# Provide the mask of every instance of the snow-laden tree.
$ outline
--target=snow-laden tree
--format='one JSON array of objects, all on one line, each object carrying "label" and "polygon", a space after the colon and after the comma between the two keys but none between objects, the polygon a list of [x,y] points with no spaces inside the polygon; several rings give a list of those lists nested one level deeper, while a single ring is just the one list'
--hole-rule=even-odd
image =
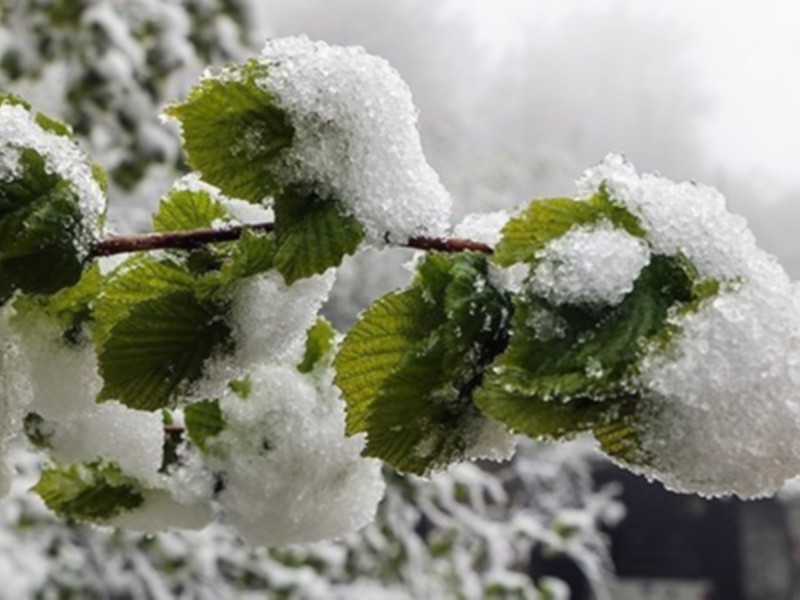
[{"label": "snow-laden tree", "polygon": [[[566,440],[587,432],[613,460],[682,491],[756,498],[772,493],[797,471],[796,349],[800,318],[794,287],[772,257],[758,249],[743,220],[728,213],[721,195],[710,188],[637,173],[624,158],[613,154],[581,176],[574,196],[536,200],[509,213],[474,214],[450,230],[451,197],[423,155],[409,89],[388,63],[357,48],[338,47],[300,37],[271,40],[258,57],[205,74],[186,98],[165,112],[179,123],[192,175],[177,181],[152,219],[155,235],[104,237],[105,181],[102,172],[73,144],[69,129],[11,95],[0,102],[0,178],[4,202],[2,251],[4,443],[20,428],[49,457],[33,489],[53,512],[72,519],[145,531],[201,528],[214,518],[255,546],[314,542],[355,532],[372,520],[384,490],[377,458],[403,473],[425,475],[473,459],[503,460],[513,455],[516,431],[536,439]],[[318,313],[342,260],[363,246],[419,249],[410,284],[375,301],[342,338]],[[508,547],[487,542],[477,555],[455,553],[451,585],[476,594],[533,594],[532,581],[509,573],[525,565]],[[458,489],[466,468],[453,471],[455,499],[441,508],[428,501],[428,524],[412,520],[433,553],[449,514],[492,513],[513,489],[488,485]],[[545,536],[537,527],[523,527],[522,555]],[[583,534],[574,553],[587,569],[597,564],[579,550],[597,539]],[[146,250],[110,268],[98,258]],[[472,468],[473,481],[493,481]],[[606,513],[594,507],[589,523]],[[760,361],[747,350],[762,348]]]},{"label": "snow-laden tree", "polygon": [[[158,105],[168,99],[176,99],[186,91],[208,59],[240,58],[240,41],[247,37],[240,32],[231,34],[232,28],[224,22],[219,28],[209,19],[210,31],[221,31],[219,47],[206,50],[192,46],[197,36],[186,38],[194,30],[186,26],[189,21],[181,13],[211,14],[218,8],[212,3],[136,3],[137,18],[127,19],[134,3],[101,3],[102,7],[86,4],[11,2],[1,8],[7,26],[0,38],[0,46],[9,51],[5,64],[12,68],[20,47],[32,66],[37,64],[42,68],[7,74],[7,86],[35,99],[37,105],[71,121],[85,134],[95,156],[117,176],[117,185],[137,182],[139,172],[145,172],[148,161],[172,163],[178,155],[176,137],[158,124],[156,118]],[[510,569],[523,569],[527,545],[533,543],[574,556],[593,580],[597,580],[604,561],[602,537],[596,534],[595,525],[607,518],[614,506],[606,495],[592,496],[582,461],[567,452],[548,452],[546,459],[525,459],[524,472],[537,481],[548,482],[532,489],[532,500],[508,509],[490,505],[490,509],[511,517],[524,509],[530,520],[514,535],[501,536],[496,528],[491,530],[495,539],[506,540],[507,557],[495,564]],[[23,525],[23,533],[36,534],[24,538],[11,534],[16,525],[10,527],[6,555],[23,590],[41,590],[48,586],[68,588],[80,586],[67,564],[94,565],[101,577],[91,583],[94,589],[111,589],[115,584],[107,564],[135,565],[140,577],[152,589],[160,589],[142,556],[120,551],[118,563],[105,563],[96,559],[98,549],[104,547],[104,535],[91,529],[65,530],[55,527],[28,529],[25,523],[44,518],[42,509],[23,492],[23,486],[16,486],[7,516],[8,523]],[[449,551],[437,553],[433,562],[429,549],[422,543],[416,544],[417,560],[396,579],[403,589],[444,589],[458,579],[445,574],[470,564],[470,555],[476,560],[483,555],[479,545],[469,541],[469,537],[454,533],[463,521],[475,522],[478,529],[485,520],[482,511],[459,510],[443,526],[456,541],[444,545]],[[169,53],[183,57],[167,77],[154,77],[146,73],[131,78],[126,76],[142,64],[137,61],[144,51],[134,49],[141,42],[146,50],[167,44]],[[223,531],[224,545],[219,536],[204,544],[188,536],[186,561],[192,564],[201,549],[217,548],[216,557],[248,555],[229,532]],[[413,3],[392,3],[394,17],[404,15],[411,28],[425,22],[431,43],[437,36],[436,20]],[[412,504],[395,502],[392,507],[405,516],[410,528],[417,532],[417,523],[443,519],[434,502],[415,509]],[[50,553],[60,557],[71,556],[72,563],[32,561],[40,539],[49,539]],[[108,68],[108,80],[97,81],[86,74],[96,64],[117,64],[118,70]],[[229,578],[246,587],[250,568],[231,566],[227,560],[222,560],[220,569],[224,574],[239,569],[246,575]],[[183,584],[200,590],[211,578],[203,579],[198,570],[189,570]],[[316,570],[336,585],[349,580],[327,565]],[[148,20],[141,15],[150,15],[155,32],[153,38],[138,35],[138,24]],[[442,56],[445,44],[419,50],[419,57]],[[63,19],[43,27],[43,20],[50,9],[61,10]],[[88,81],[96,86],[97,93],[66,93]],[[148,548],[148,544],[129,535],[123,548]],[[26,419],[27,430],[35,435],[44,430],[37,419]],[[367,569],[348,568],[350,579],[368,578]],[[463,114],[446,103],[437,114],[442,117]],[[138,187],[138,196],[157,196],[152,186]],[[124,114],[136,114],[134,131],[125,126]],[[457,489],[445,475],[439,475],[444,491]],[[496,568],[487,579],[506,580],[503,569]],[[77,440],[85,433],[76,422],[69,433]],[[29,554],[14,553],[11,549],[21,547],[21,539],[25,539]],[[369,584],[362,582],[346,586],[341,594],[350,597],[348,590]],[[23,455],[18,462],[29,471],[32,460]],[[52,38],[62,45],[58,52],[49,53]],[[318,6],[313,11],[325,21],[324,11],[332,9]],[[96,35],[88,35],[84,24],[92,22]],[[161,154],[152,153],[153,140],[159,141]],[[271,562],[262,556],[260,569],[269,569]],[[363,11],[365,6],[354,3],[349,12]],[[115,170],[118,165],[135,165],[136,169]],[[442,158],[452,144],[440,144]],[[433,87],[425,96],[430,99],[439,95]],[[166,544],[179,537],[158,536]],[[49,372],[44,368],[37,375],[45,381]],[[298,565],[297,560],[281,559],[283,564]],[[563,535],[575,531],[586,531],[586,535]],[[443,502],[452,506],[452,497],[443,496]],[[141,212],[136,215],[138,228],[142,226]],[[553,482],[556,474],[562,474],[565,480]],[[498,493],[494,491],[485,493],[496,500]],[[129,206],[118,214],[131,215]],[[297,576],[302,580],[307,570],[301,570]],[[485,486],[498,488],[488,479]],[[395,493],[391,486],[390,496],[405,497]],[[339,26],[346,27],[348,20],[342,19]],[[385,507],[381,513],[393,518]],[[364,542],[355,542],[354,547],[361,548]],[[176,585],[165,576],[166,585]],[[404,52],[399,45],[394,55]],[[110,104],[102,103],[107,98],[114,99]],[[390,574],[394,565],[382,571]],[[529,540],[520,546],[519,538]],[[213,569],[201,575],[220,572]],[[359,21],[349,18],[351,26]],[[276,29],[280,25],[273,14]],[[165,178],[156,172],[156,180]],[[375,581],[393,581],[384,577]],[[31,30],[30,37],[21,34]],[[475,593],[475,586],[466,588]],[[97,13],[104,19],[94,19]],[[121,536],[111,536],[112,542]]]}]

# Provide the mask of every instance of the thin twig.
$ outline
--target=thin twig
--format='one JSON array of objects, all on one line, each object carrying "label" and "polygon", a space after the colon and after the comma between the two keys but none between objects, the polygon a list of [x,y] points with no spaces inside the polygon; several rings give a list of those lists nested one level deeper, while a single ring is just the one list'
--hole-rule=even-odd
[{"label": "thin twig", "polygon": [[171,232],[138,234],[109,237],[98,242],[92,247],[91,256],[96,257],[102,257],[125,253],[166,249],[195,249],[208,244],[235,240],[240,238],[245,230],[262,231],[274,231],[274,223],[264,223],[252,225],[231,227],[219,229],[203,229]]},{"label": "thin twig", "polygon": [[[91,253],[93,257],[104,257],[125,253],[166,249],[195,249],[208,244],[237,240],[246,230],[268,232],[274,231],[274,223],[255,224],[229,227],[221,229],[204,229],[184,231],[139,234],[109,237],[98,242],[93,246]],[[405,247],[428,251],[455,252],[473,251],[490,254],[494,251],[489,245],[471,240],[456,238],[445,239],[421,236],[417,236],[397,245]]]}]

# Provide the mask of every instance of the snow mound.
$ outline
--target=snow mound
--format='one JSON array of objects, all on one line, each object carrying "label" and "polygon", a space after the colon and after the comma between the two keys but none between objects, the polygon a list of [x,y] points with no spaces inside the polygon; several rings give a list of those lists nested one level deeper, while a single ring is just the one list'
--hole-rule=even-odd
[{"label": "snow mound", "polygon": [[340,536],[366,525],[373,517],[384,490],[379,461],[361,458],[363,437],[349,438],[344,435],[344,404],[329,380],[318,388],[312,379],[302,375],[291,367],[268,366],[257,368],[251,375],[252,393],[245,399],[231,392],[220,401],[226,425],[225,431],[209,441],[209,467],[222,474],[224,488],[218,497],[231,523],[249,544],[266,545],[308,542]]},{"label": "snow mound", "polygon": [[290,153],[285,162],[289,182],[313,183],[320,197],[339,199],[365,227],[372,242],[383,242],[387,233],[397,242],[418,234],[440,234],[446,229],[452,201],[423,154],[417,124],[417,112],[408,87],[394,68],[385,60],[368,54],[360,47],[338,47],[300,37],[269,40],[259,57],[268,67],[268,75],[258,84],[271,93],[290,116],[295,132]]},{"label": "snow mound", "polygon": [[533,292],[557,304],[593,304],[616,305],[631,291],[642,269],[650,263],[650,252],[645,242],[620,229],[616,229],[606,220],[595,225],[586,227],[577,227],[551,242],[537,254],[538,262],[530,283]]},{"label": "snow mound", "polygon": [[715,495],[735,494],[746,498],[770,495],[800,469],[800,293],[773,257],[758,249],[744,219],[727,212],[724,198],[715,189],[691,183],[674,183],[655,175],[639,175],[623,158],[611,155],[600,166],[587,172],[580,186],[589,195],[604,181],[611,198],[619,202],[640,218],[653,254],[683,254],[696,266],[702,279],[715,279],[721,290],[695,309],[675,314],[670,318],[677,332],[668,345],[653,345],[645,355],[635,384],[641,396],[633,421],[640,457],[631,468],[660,481],[673,490]]}]

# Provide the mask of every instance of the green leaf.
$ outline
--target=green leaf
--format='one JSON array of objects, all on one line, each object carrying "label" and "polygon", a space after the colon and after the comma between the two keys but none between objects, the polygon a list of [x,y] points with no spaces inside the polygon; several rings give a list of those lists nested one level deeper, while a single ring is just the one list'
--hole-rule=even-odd
[{"label": "green leaf", "polygon": [[190,292],[194,290],[196,283],[195,279],[183,263],[171,258],[155,259],[149,256],[138,255],[127,260],[107,277],[97,301],[94,312],[94,327],[93,331],[96,344],[102,346],[115,325],[126,318],[130,311],[138,304],[177,292]]},{"label": "green leaf", "polygon": [[248,375],[243,378],[233,380],[228,383],[228,388],[241,398],[246,399],[250,397],[252,393],[252,381]]},{"label": "green leaf", "polygon": [[[617,306],[596,309],[574,306],[554,306],[538,296],[524,295],[518,296],[510,346],[497,358],[476,395],[476,404],[488,415],[533,438],[560,438],[569,436],[606,421],[605,411],[620,409],[617,404],[631,400],[635,395],[631,382],[643,350],[670,329],[668,318],[671,309],[690,304],[695,298],[694,271],[684,258],[654,256],[637,281],[632,292]],[[543,335],[540,324],[546,320],[557,322],[561,325],[557,334]]]},{"label": "green leaf", "polygon": [[225,319],[226,307],[198,299],[192,292],[175,292],[142,302],[132,307],[125,317],[113,326],[99,352],[99,367],[105,383],[98,400],[116,399],[130,407],[145,410],[156,410],[167,406],[172,398],[201,376],[204,362],[217,352],[230,350],[232,333]]},{"label": "green leaf", "polygon": [[231,250],[228,256],[223,262],[219,274],[219,283],[224,286],[239,280],[264,272],[273,268],[275,263],[276,244],[274,235],[250,230],[246,230],[238,240],[230,245]]},{"label": "green leaf", "polygon": [[422,474],[461,458],[486,421],[472,401],[472,392],[482,379],[485,367],[506,345],[510,304],[506,294],[494,288],[488,280],[488,261],[478,253],[466,253],[456,256],[430,254],[419,269],[417,279],[408,291],[388,295],[376,303],[349,332],[336,359],[337,381],[348,405],[348,433],[367,432],[366,455],[380,458],[402,471]]},{"label": "green leaf", "polygon": [[308,331],[307,335],[304,355],[301,362],[298,366],[298,370],[302,373],[309,373],[329,355],[333,347],[336,331],[326,319],[319,317],[316,322]]},{"label": "green leaf", "polygon": [[83,221],[78,199],[69,183],[48,169],[42,156],[33,150],[24,149],[20,157],[21,170],[18,178],[0,183],[0,303],[17,290],[34,294],[52,294],[63,288],[74,285],[80,278],[87,260],[84,244],[89,234]]},{"label": "green leaf", "polygon": [[43,471],[37,484],[32,488],[43,500],[50,509],[60,516],[78,521],[107,522],[117,516],[140,506],[144,500],[141,487],[136,480],[123,474],[119,467],[112,463],[96,463],[67,466],[55,466],[47,468]]},{"label": "green leaf", "polygon": [[207,451],[206,443],[208,439],[217,436],[225,429],[226,423],[219,404],[219,400],[205,400],[188,405],[184,411],[185,423],[188,435],[192,442],[203,452]]},{"label": "green leaf", "polygon": [[162,201],[153,219],[154,230],[158,232],[181,231],[210,228],[216,223],[230,218],[228,211],[214,198],[208,192],[200,190],[173,190]]},{"label": "green leaf", "polygon": [[628,402],[621,406],[615,413],[607,414],[604,422],[593,426],[593,434],[598,441],[603,452],[612,458],[633,465],[647,464],[652,462],[652,456],[642,449],[639,436],[633,424],[634,416],[635,402]]},{"label": "green leaf", "polygon": [[204,180],[216,186],[227,196],[258,202],[280,191],[283,185],[276,173],[284,150],[291,144],[294,132],[287,114],[278,105],[274,97],[259,85],[268,75],[266,67],[254,59],[245,64],[226,68],[219,76],[206,78],[191,91],[186,101],[168,107],[166,113],[179,121],[182,125],[184,142],[189,164],[202,174]]},{"label": "green leaf", "polygon": [[494,260],[498,265],[507,267],[517,263],[535,263],[537,254],[550,242],[562,236],[575,226],[590,225],[604,218],[635,236],[642,237],[645,233],[636,217],[620,205],[610,200],[603,185],[600,191],[587,201],[559,198],[535,200],[518,216],[507,223],[502,232],[502,239],[495,249]]},{"label": "green leaf", "polygon": [[419,289],[413,288],[407,291],[391,293],[380,299],[367,310],[349,331],[335,360],[336,377],[335,382],[342,391],[348,406],[347,417],[347,433],[351,435],[365,430],[370,409],[386,380],[408,352],[442,322],[443,317],[432,310]]},{"label": "green leaf", "polygon": [[73,287],[65,288],[49,297],[47,304],[47,312],[58,320],[64,329],[74,328],[87,321],[90,317],[92,308],[100,292],[102,279],[99,266],[95,264],[86,270],[79,281]]},{"label": "green leaf", "polygon": [[312,194],[306,194],[296,191],[278,196],[275,202],[277,248],[275,256],[275,266],[289,285],[297,280],[321,273],[329,268],[340,264],[345,255],[354,254],[364,237],[364,230],[356,219],[345,212],[340,202],[332,200],[323,200]]}]

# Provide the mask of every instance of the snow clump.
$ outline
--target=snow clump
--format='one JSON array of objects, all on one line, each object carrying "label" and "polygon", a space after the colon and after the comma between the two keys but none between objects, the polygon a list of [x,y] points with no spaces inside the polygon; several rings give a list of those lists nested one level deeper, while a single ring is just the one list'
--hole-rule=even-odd
[{"label": "snow clump", "polygon": [[593,304],[616,305],[631,291],[642,269],[650,263],[650,252],[646,243],[641,239],[633,236],[621,229],[616,229],[606,220],[594,225],[574,228],[564,235],[550,242],[537,256],[538,262],[533,274],[530,284],[534,292],[557,304]]},{"label": "snow clump", "polygon": [[292,145],[285,162],[287,183],[313,184],[320,197],[340,200],[366,229],[372,242],[382,242],[388,233],[396,242],[418,234],[439,235],[446,229],[451,209],[451,198],[424,156],[417,126],[417,112],[408,87],[394,68],[384,59],[370,55],[361,47],[338,47],[299,36],[268,41],[259,59],[268,67],[268,75],[256,83],[273,95],[290,117],[294,130]]},{"label": "snow clump", "polygon": [[652,345],[643,357],[636,383],[641,395],[633,419],[640,460],[631,468],[663,483],[672,490],[696,492],[711,496],[733,494],[747,498],[770,495],[800,469],[800,293],[774,258],[758,248],[745,220],[726,211],[723,195],[711,188],[691,183],[674,183],[655,175],[639,175],[622,157],[611,155],[599,166],[588,171],[580,183],[581,191],[589,197],[604,181],[611,199],[621,203],[641,220],[652,254],[682,254],[696,266],[700,280],[715,279],[720,285],[719,292],[692,310],[674,314],[670,319],[678,331],[667,346]]},{"label": "snow clump", "polygon": [[87,255],[90,245],[99,234],[99,224],[106,207],[105,196],[92,171],[91,165],[84,152],[68,137],[44,130],[37,122],[36,117],[27,109],[19,104],[3,103],[0,97],[0,182],[10,182],[21,176],[22,163],[21,162],[22,152],[27,149],[35,151],[44,161],[45,168],[48,173],[55,174],[66,181],[77,199],[80,211],[83,218],[83,238],[75,245]]},{"label": "snow clump", "polygon": [[229,521],[249,544],[270,545],[307,542],[336,537],[360,528],[372,520],[384,490],[379,461],[362,458],[363,436],[346,438],[344,404],[328,375],[320,383],[298,372],[295,368],[271,365],[256,368],[250,376],[251,392],[245,399],[232,391],[221,399],[220,406],[226,426],[220,434],[207,442],[207,464],[214,472],[221,473],[224,490],[216,497],[225,510]]}]

